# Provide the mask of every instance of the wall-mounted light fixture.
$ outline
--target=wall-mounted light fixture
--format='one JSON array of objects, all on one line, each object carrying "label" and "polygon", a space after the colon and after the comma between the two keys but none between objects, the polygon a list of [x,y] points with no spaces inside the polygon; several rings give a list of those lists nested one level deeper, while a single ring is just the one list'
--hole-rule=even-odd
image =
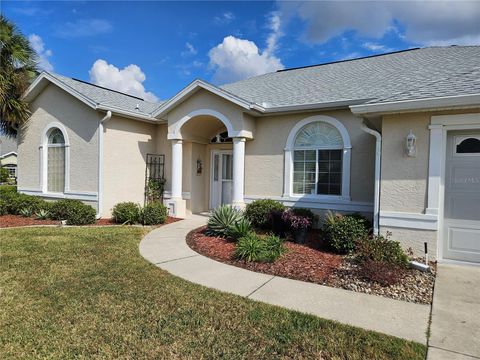
[{"label": "wall-mounted light fixture", "polygon": [[416,155],[416,137],[413,133],[411,129],[410,130],[407,136],[406,135],[406,140],[405,147],[406,145],[405,151],[406,149],[406,155],[410,157],[415,157]]},{"label": "wall-mounted light fixture", "polygon": [[203,163],[201,159],[197,159],[197,163],[196,161],[197,167],[197,172],[196,170],[197,176],[200,176],[202,174],[203,168]]}]

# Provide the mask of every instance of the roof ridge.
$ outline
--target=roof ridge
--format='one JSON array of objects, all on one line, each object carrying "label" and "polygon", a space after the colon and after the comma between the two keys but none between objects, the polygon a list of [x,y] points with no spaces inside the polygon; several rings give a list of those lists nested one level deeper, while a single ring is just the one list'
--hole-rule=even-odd
[{"label": "roof ridge", "polygon": [[375,54],[356,58],[332,61],[324,63],[309,65],[277,70],[276,73],[284,72],[309,68],[340,63],[349,62],[366,59],[391,55],[412,51],[425,49],[420,47],[414,47],[416,48],[412,48],[406,49],[390,52],[379,54]]},{"label": "roof ridge", "polygon": [[82,80],[75,78],[72,77],[71,79],[78,82],[92,86],[105,90],[113,92],[130,97],[143,101],[147,101],[146,100],[140,97],[129,94],[116,90],[105,87],[95,84]]}]

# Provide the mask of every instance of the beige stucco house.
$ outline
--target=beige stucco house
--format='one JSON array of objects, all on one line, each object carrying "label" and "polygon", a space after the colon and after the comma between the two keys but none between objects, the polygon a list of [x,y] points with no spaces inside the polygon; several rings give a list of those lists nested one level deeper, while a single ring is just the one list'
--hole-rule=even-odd
[{"label": "beige stucco house", "polygon": [[48,198],[75,198],[92,204],[101,216],[108,217],[114,204],[125,200],[143,203],[147,154],[165,155],[166,201],[173,215],[183,217],[225,204],[241,207],[255,199],[272,198],[291,206],[310,208],[320,214],[330,210],[347,213],[360,212],[372,218],[376,232],[393,232],[393,238],[420,254],[428,242],[430,255],[445,260],[480,262],[480,46],[424,48],[275,72],[218,87],[197,79],[166,102],[155,103],[52,73],[42,73],[24,95],[31,105],[32,117],[18,132],[18,191]]}]

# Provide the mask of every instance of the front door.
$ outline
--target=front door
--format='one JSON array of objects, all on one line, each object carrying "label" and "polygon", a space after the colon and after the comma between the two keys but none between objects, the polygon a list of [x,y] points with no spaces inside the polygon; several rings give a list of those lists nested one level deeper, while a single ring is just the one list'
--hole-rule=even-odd
[{"label": "front door", "polygon": [[233,173],[232,150],[212,150],[211,183],[211,195],[210,208],[216,208],[221,205],[226,204],[232,204],[233,180]]},{"label": "front door", "polygon": [[470,132],[452,132],[447,135],[447,148],[445,172],[445,186],[443,234],[443,257],[447,259],[474,262],[480,262],[480,131]]}]

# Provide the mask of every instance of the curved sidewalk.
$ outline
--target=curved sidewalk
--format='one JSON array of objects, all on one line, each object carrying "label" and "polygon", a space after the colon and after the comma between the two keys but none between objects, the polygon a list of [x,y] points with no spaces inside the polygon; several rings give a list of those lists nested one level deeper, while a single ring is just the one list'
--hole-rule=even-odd
[{"label": "curved sidewalk", "polygon": [[430,306],[411,303],[360,293],[254,272],[218,262],[194,252],[186,243],[185,238],[190,231],[206,224],[207,216],[193,215],[187,219],[158,228],[149,233],[141,242],[139,246],[140,254],[150,262],[176,276],[201,285],[271,304],[315,315],[324,318],[426,344],[430,310]]}]

